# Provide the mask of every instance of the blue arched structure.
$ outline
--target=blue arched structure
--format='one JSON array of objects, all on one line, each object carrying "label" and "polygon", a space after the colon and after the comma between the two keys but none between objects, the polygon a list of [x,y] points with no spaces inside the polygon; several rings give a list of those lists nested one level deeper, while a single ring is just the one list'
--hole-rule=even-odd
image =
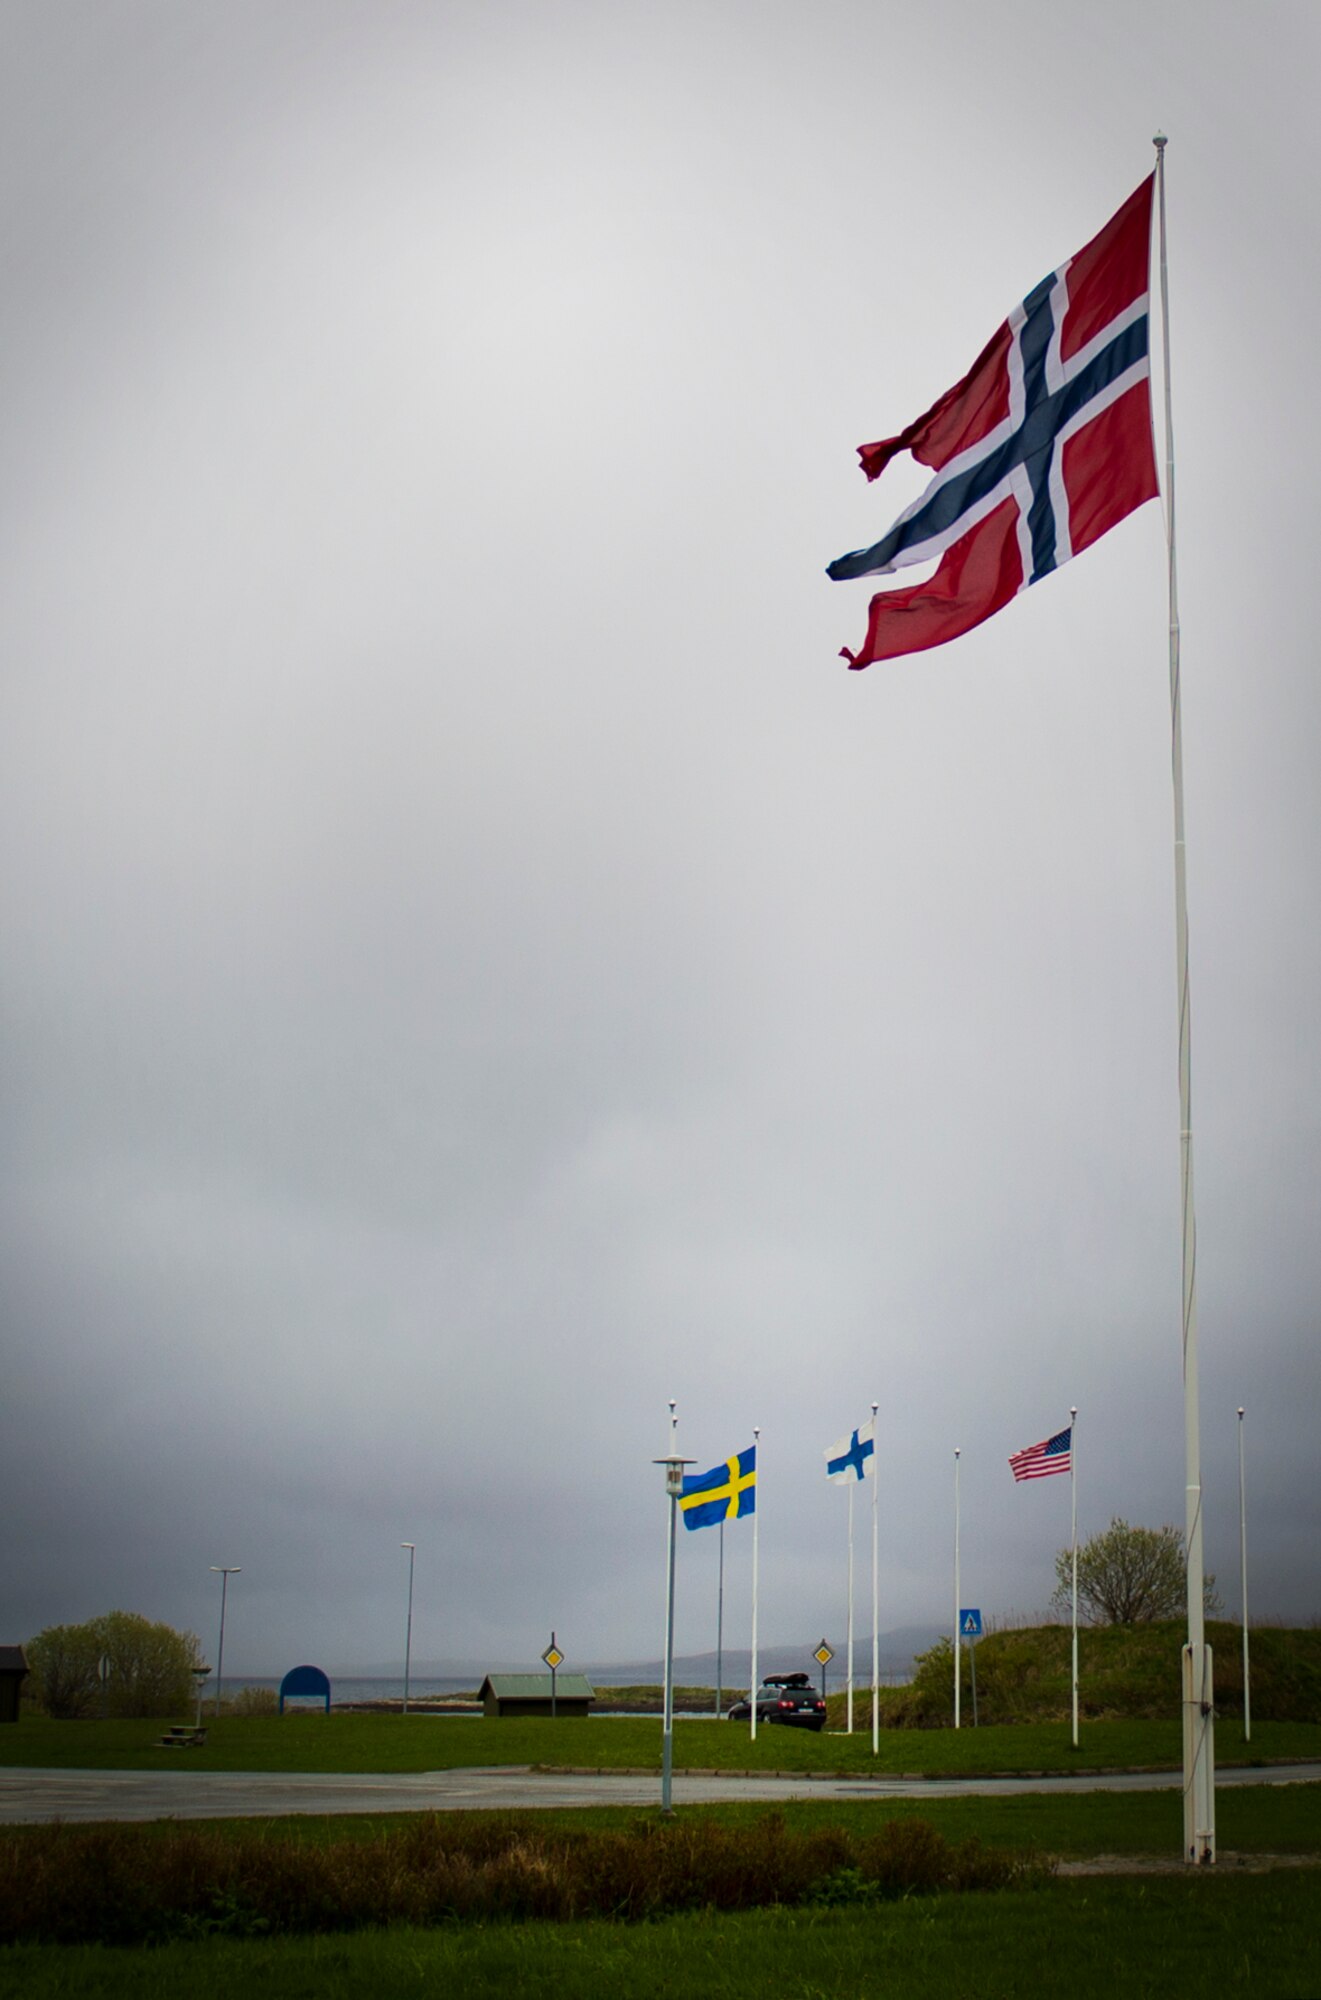
[{"label": "blue arched structure", "polygon": [[328,1676],[318,1666],[303,1664],[292,1669],[282,1679],[279,1694],[279,1713],[283,1714],[286,1697],[309,1697],[324,1699],[325,1711],[330,1714],[331,1686]]}]

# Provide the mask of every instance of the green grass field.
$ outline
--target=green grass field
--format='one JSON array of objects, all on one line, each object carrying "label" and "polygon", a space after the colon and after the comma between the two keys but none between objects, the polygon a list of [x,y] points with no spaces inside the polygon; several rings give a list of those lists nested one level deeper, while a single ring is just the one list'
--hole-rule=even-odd
[{"label": "green grass field", "polygon": [[[500,1764],[599,1769],[660,1769],[661,1731],[657,1718],[495,1720],[418,1716],[303,1713],[292,1717],[221,1718],[203,1748],[181,1752],[156,1748],[162,1725],[148,1721],[56,1722],[30,1714],[0,1732],[0,1765],[97,1769],[189,1768],[201,1770],[319,1772],[413,1772]],[[879,1754],[873,1758],[869,1725],[850,1736],[762,1726],[754,1744],[745,1725],[703,1720],[675,1722],[675,1767],[708,1770],[874,1772],[939,1775],[1152,1767],[1178,1770],[1181,1756],[1178,1722],[1116,1721],[1088,1723],[1074,1752],[1067,1724],[1045,1723],[968,1729],[882,1730]],[[1321,1724],[1254,1722],[1252,1744],[1244,1746],[1238,1724],[1222,1725],[1216,1739],[1220,1765],[1321,1757]]]},{"label": "green grass field", "polygon": [[[1230,1856],[1321,1855],[1321,1781],[1314,1785],[1229,1787],[1217,1801],[1222,1865],[1214,1876],[1084,1877],[987,1894],[939,1895],[869,1909],[768,1909],[735,1915],[693,1914],[647,1922],[481,1923],[262,1940],[224,1937],[143,1948],[16,1946],[0,1949],[0,2000],[42,2000],[55,1995],[105,2000],[181,1995],[203,2000],[256,1991],[278,2000],[348,2000],[348,1996],[528,1994],[561,2000],[702,1994],[704,2000],[926,2000],[1035,1995],[1047,1964],[1073,2000],[1242,1993],[1309,1999],[1320,1991],[1321,1869],[1237,1873]],[[1035,1794],[989,1800],[789,1802],[777,1810],[794,1832],[841,1827],[862,1838],[878,1820],[921,1818],[954,1843],[976,1834],[986,1846],[1034,1850],[1043,1857],[1173,1856],[1180,1841],[1180,1796],[1176,1787],[1155,1793]],[[300,1818],[209,1823],[224,1839],[344,1847],[375,1840],[410,1816]],[[636,1808],[528,1813],[527,1824],[578,1833],[637,1825]],[[691,1808],[691,1814],[752,1830],[765,1807]],[[176,1829],[159,1822],[141,1833],[164,1843]],[[20,1867],[24,1838],[40,1829],[16,1829]]]},{"label": "green grass field", "polygon": [[279,2000],[385,2000],[428,1993],[472,2000],[601,2000],[692,2000],[964,2000],[1029,2000],[1047,1981],[1074,2000],[1192,2000],[1207,1995],[1271,1996],[1271,2000],[1316,2000],[1321,1876],[1300,1871],[1259,1876],[1060,1881],[1022,1892],[929,1898],[864,1910],[768,1910],[733,1916],[698,1913],[650,1924],[570,1923],[389,1930],[328,1937],[169,1945],[148,1949],[13,1947],[0,1955],[2,2000],[178,2000],[224,2000],[255,1992]]}]

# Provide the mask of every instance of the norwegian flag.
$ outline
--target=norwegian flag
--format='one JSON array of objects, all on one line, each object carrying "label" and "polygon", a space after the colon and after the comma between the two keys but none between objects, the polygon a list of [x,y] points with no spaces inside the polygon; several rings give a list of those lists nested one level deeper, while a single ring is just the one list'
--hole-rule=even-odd
[{"label": "norwegian flag", "polygon": [[1022,591],[1083,550],[1158,491],[1150,414],[1148,300],[1152,175],[1083,249],[1038,285],[991,338],[968,374],[900,435],[858,448],[864,471],[873,480],[903,450],[937,472],[922,495],[874,546],[840,557],[826,572],[834,580],[884,574],[939,558],[939,566],[927,583],[880,592],[871,601],[868,634],[859,653],[842,652],[852,668],[947,643],[987,619]]}]

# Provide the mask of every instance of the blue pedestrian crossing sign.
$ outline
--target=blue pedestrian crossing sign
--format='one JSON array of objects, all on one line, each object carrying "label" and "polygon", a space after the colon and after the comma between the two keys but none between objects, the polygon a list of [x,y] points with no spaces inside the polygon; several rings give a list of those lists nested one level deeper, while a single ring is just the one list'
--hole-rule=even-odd
[{"label": "blue pedestrian crossing sign", "polygon": [[959,1629],[961,1637],[974,1638],[982,1636],[982,1614],[979,1608],[962,1608],[959,1613]]}]

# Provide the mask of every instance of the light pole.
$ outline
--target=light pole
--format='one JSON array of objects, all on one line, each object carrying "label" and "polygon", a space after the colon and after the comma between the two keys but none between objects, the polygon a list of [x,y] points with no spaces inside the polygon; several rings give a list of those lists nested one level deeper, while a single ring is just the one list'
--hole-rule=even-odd
[{"label": "light pole", "polygon": [[211,1670],[208,1664],[200,1663],[190,1670],[196,1685],[196,1712],[195,1727],[200,1731],[202,1724],[203,1691],[205,1679],[209,1676]]},{"label": "light pole", "polygon": [[409,1575],[403,1708],[402,1713],[407,1715],[409,1704],[411,1661],[411,1629],[413,1593],[415,1546],[412,1542],[403,1542],[400,1547],[409,1551]]},{"label": "light pole", "polygon": [[677,1450],[677,1432],[676,1404],[671,1400],[667,1456],[654,1462],[665,1467],[666,1491],[669,1500],[667,1547],[666,1632],[665,1640],[662,1760],[662,1814],[671,1815],[673,1735],[673,1659],[676,1504],[682,1492],[684,1465],[694,1461],[682,1459]]},{"label": "light pole", "polygon": [[220,1714],[223,1677],[223,1652],[225,1617],[228,1577],[241,1572],[241,1566],[220,1566],[210,1565],[211,1572],[222,1574],[222,1598],[217,1663],[217,1673],[215,1703],[215,1713],[217,1720]]}]

